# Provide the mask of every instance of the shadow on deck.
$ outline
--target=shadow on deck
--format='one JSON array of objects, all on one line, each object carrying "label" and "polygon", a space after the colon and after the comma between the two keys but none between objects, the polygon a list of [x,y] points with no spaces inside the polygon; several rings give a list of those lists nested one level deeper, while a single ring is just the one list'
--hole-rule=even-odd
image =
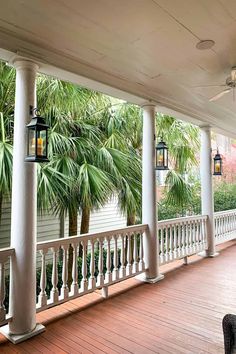
[{"label": "shadow on deck", "polygon": [[164,280],[155,284],[142,283],[135,279],[130,279],[109,288],[110,297],[104,301],[99,292],[92,293],[45,311],[37,315],[38,321],[46,325],[46,332],[16,346],[6,341],[4,337],[0,334],[0,353],[93,353],[138,353],[142,354],[155,353],[168,353],[173,354],[184,353],[188,354],[199,353],[223,353],[222,319],[225,314],[236,312],[236,279],[235,275],[236,261],[236,242],[228,242],[218,247],[221,255],[215,258],[201,258],[197,256],[190,257],[188,266],[184,266],[181,261],[177,261],[172,264],[164,266],[161,269],[165,276]]}]

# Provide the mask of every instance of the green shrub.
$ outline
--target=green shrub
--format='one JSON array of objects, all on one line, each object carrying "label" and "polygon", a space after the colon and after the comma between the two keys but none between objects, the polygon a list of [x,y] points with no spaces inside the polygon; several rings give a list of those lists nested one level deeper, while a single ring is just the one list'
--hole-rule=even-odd
[{"label": "green shrub", "polygon": [[[177,218],[188,215],[196,215],[201,214],[201,202],[200,187],[199,183],[192,187],[196,190],[194,190],[191,202],[187,205],[183,206],[182,209],[173,205],[169,205],[166,201],[165,196],[158,204],[158,220],[164,220],[168,219]],[[236,184],[229,184],[223,183],[218,186],[214,192],[214,208],[215,212],[227,210],[234,209],[236,208]]]},{"label": "green shrub", "polygon": [[[52,282],[51,284],[52,274],[52,270],[53,266],[51,262],[46,264],[46,292],[48,297],[50,296],[50,292],[52,288]],[[62,270],[63,264],[61,260],[59,260],[57,265],[58,275],[58,282],[57,286],[60,292],[62,285]],[[9,274],[5,278],[6,295],[4,302],[7,312],[9,308]],[[36,295],[38,296],[40,292],[40,286],[41,268],[38,268],[36,274]],[[78,283],[80,283],[82,279],[82,258],[78,257],[77,261],[78,273]],[[95,271],[94,275],[97,277],[99,272],[98,268],[99,254],[99,250],[94,251],[95,265]],[[106,266],[106,262],[107,252],[105,248],[103,251],[103,274],[105,275],[107,269]],[[87,280],[90,276],[90,265],[91,255],[89,252],[87,255]],[[111,251],[111,272],[114,267],[114,251]],[[121,251],[122,250],[118,249],[118,268],[121,265],[120,258]]]}]

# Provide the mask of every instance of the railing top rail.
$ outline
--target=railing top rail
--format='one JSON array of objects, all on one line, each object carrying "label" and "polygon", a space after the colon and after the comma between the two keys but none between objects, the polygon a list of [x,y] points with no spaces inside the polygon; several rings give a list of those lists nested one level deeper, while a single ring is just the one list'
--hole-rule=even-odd
[{"label": "railing top rail", "polygon": [[9,256],[11,256],[15,254],[15,249],[11,247],[7,247],[9,248],[4,248],[0,249],[0,262],[5,262]]},{"label": "railing top rail", "polygon": [[214,213],[214,216],[217,216],[229,214],[236,214],[236,209],[232,209],[228,210],[220,211]]},{"label": "railing top rail", "polygon": [[158,226],[169,225],[178,224],[183,222],[194,221],[203,220],[207,220],[207,215],[194,215],[192,216],[184,217],[169,219],[158,221]]},{"label": "railing top rail", "polygon": [[37,250],[42,250],[40,249],[48,248],[57,247],[70,244],[74,242],[78,243],[78,242],[91,240],[92,239],[96,239],[94,240],[101,238],[110,237],[114,235],[118,235],[126,233],[137,232],[143,232],[147,229],[148,225],[146,224],[137,224],[139,225],[128,226],[124,228],[115,229],[111,230],[103,231],[99,232],[89,233],[81,235],[73,236],[65,238],[56,239],[48,241],[45,241],[37,243]]}]

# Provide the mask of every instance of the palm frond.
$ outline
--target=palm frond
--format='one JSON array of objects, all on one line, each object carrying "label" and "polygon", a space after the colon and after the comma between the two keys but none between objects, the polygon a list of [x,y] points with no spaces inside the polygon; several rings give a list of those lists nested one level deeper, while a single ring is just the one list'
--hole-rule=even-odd
[{"label": "palm frond", "polygon": [[72,181],[70,177],[60,172],[55,168],[49,164],[45,165],[37,164],[37,175],[38,181],[37,185],[38,203],[38,210],[42,211],[51,209],[55,214],[60,214],[64,209],[64,204],[70,190]]},{"label": "palm frond", "polygon": [[173,170],[172,170],[168,172],[166,179],[166,200],[167,204],[179,206],[181,208],[187,204],[191,202],[192,194],[192,190],[190,185],[185,181],[184,177],[177,173]]},{"label": "palm frond", "polygon": [[80,166],[79,174],[78,175],[76,188],[80,200],[80,204],[81,208],[86,207],[90,209],[96,209],[103,206],[109,200],[112,195],[114,191],[114,187],[108,175],[100,169],[95,166],[91,165],[87,163]]}]

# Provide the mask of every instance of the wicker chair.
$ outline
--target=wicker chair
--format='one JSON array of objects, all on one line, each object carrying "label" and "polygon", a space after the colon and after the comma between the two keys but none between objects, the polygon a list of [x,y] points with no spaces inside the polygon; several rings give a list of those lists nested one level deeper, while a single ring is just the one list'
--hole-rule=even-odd
[{"label": "wicker chair", "polygon": [[224,337],[224,342],[225,354],[236,354],[236,315],[230,314],[226,314],[228,315],[225,315],[222,322]]}]

